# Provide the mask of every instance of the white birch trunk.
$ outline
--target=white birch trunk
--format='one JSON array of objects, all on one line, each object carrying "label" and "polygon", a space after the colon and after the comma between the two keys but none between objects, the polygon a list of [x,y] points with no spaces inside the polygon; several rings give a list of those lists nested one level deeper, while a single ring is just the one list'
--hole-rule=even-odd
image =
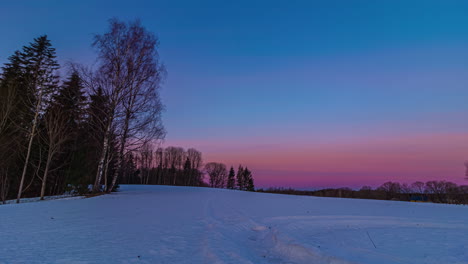
[{"label": "white birch trunk", "polygon": [[99,160],[97,172],[95,182],[93,189],[94,192],[99,192],[101,187],[101,183],[104,170],[106,156],[108,151],[109,144],[110,130],[112,120],[110,120],[106,129],[105,135],[103,141],[103,148],[101,156]]},{"label": "white birch trunk", "polygon": [[40,106],[42,102],[42,89],[39,89],[38,100],[37,105],[36,103],[35,113],[33,121],[33,126],[32,126],[29,140],[27,152],[20,182],[17,198],[16,203],[20,203],[21,196],[22,194],[25,177],[26,174],[29,161],[32,145],[34,137],[38,119],[40,108]]},{"label": "white birch trunk", "polygon": [[116,184],[118,177],[121,172],[124,155],[125,148],[126,142],[128,136],[128,132],[129,124],[130,114],[127,112],[124,123],[124,132],[121,139],[119,152],[117,155],[117,165],[114,172],[111,185],[110,186],[107,190],[108,193],[112,192]]},{"label": "white birch trunk", "polygon": [[46,165],[42,180],[41,192],[40,196],[40,200],[44,200],[45,191],[46,187],[46,184],[48,173],[49,168],[51,159],[52,159],[52,154],[51,156],[50,152],[49,152],[46,163]]}]

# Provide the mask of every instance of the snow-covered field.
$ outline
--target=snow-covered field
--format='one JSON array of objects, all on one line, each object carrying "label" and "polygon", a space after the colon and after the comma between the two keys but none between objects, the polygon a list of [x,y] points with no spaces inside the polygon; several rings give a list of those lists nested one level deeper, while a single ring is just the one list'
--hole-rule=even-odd
[{"label": "snow-covered field", "polygon": [[[44,200],[54,200],[58,199],[62,200],[71,199],[80,199],[85,197],[83,196],[76,196],[69,194],[63,194],[65,195],[46,196],[45,195]],[[21,198],[20,201],[22,203],[38,202],[40,201],[40,197],[35,197],[33,198]],[[12,204],[16,203],[16,199],[11,199],[13,200],[6,200],[5,204]],[[2,204],[0,201],[0,205]]]},{"label": "snow-covered field", "polygon": [[21,204],[0,205],[0,263],[216,263],[304,263],[311,264],[334,263],[370,263],[374,264],[397,263],[417,264],[421,263],[448,264],[468,263],[468,206],[386,201],[291,196],[202,188],[157,186],[122,186],[119,193],[86,199],[60,200]]}]

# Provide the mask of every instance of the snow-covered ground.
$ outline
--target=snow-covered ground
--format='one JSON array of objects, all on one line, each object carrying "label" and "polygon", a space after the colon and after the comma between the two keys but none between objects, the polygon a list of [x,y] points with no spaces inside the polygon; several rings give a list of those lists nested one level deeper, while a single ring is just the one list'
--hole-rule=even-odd
[{"label": "snow-covered ground", "polygon": [[[68,194],[63,194],[65,195],[46,196],[45,195],[44,200],[54,200],[59,199],[63,200],[68,199],[79,199],[84,198],[84,196],[80,196]],[[38,202],[40,201],[40,197],[35,197],[33,198],[21,198],[20,201],[22,203]],[[11,199],[13,200],[7,200],[6,199],[5,204],[11,204],[16,203],[16,199]],[[0,201],[0,205],[2,204]]]},{"label": "snow-covered ground", "polygon": [[293,196],[201,188],[158,186],[121,186],[121,192],[87,199],[59,200],[21,204],[0,205],[0,263],[216,263],[304,263],[311,264],[334,263],[364,263],[453,264],[468,263],[468,206],[421,203]]}]

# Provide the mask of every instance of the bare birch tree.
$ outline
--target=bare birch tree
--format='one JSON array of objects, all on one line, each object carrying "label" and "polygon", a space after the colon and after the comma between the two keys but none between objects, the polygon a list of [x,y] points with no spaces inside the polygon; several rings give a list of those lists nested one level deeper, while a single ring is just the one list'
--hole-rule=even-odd
[{"label": "bare birch tree", "polygon": [[169,184],[176,185],[177,183],[177,171],[182,169],[184,160],[185,152],[183,148],[179,147],[176,147],[170,146],[165,149],[165,156],[166,168],[168,168],[172,177],[172,183]]},{"label": "bare birch tree", "polygon": [[[61,109],[56,106],[49,109],[49,110],[44,117],[45,133],[44,141],[46,142],[47,148],[47,155],[46,162],[43,175],[41,179],[42,181],[40,199],[43,200],[44,198],[46,188],[48,173],[52,171],[51,169],[51,163],[56,155],[61,152],[61,148],[71,137],[71,131],[69,131],[69,126],[67,126],[68,117],[66,113]],[[55,170],[59,168],[65,164],[61,164],[53,169]]]},{"label": "bare birch tree", "polygon": [[205,170],[209,177],[210,185],[210,187],[218,188],[222,188],[226,186],[227,176],[227,170],[225,165],[221,163],[214,162],[210,162],[205,165]]},{"label": "bare birch tree", "polygon": [[[106,131],[110,132],[110,128],[115,124],[118,128],[119,148],[116,154],[116,167],[112,178],[112,182],[107,191],[111,191],[114,187],[121,172],[124,157],[129,145],[135,145],[142,144],[147,141],[163,139],[164,133],[160,117],[162,110],[162,105],[159,98],[158,90],[165,68],[160,64],[157,50],[158,40],[154,35],[141,26],[140,22],[124,23],[112,18],[110,22],[110,28],[108,33],[95,36],[94,46],[98,49],[99,57],[99,68],[96,75],[99,85],[106,91],[111,103],[110,108],[110,115]],[[103,144],[103,152],[100,159],[96,178],[95,189],[99,186],[105,164],[104,160],[109,147],[109,133],[106,133]]]},{"label": "bare birch tree", "polygon": [[193,148],[189,148],[187,151],[187,158],[189,159],[190,163],[191,170],[188,176],[187,177],[187,181],[186,185],[194,185],[198,183],[195,181],[199,181],[198,177],[196,177],[200,175],[197,175],[202,165],[202,153],[199,151]]}]

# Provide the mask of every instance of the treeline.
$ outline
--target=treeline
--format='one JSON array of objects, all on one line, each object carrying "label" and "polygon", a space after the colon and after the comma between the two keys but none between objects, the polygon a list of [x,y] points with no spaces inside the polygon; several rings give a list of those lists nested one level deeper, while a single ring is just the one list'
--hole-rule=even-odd
[{"label": "treeline", "polygon": [[250,170],[246,167],[244,168],[241,164],[238,168],[237,173],[236,173],[232,165],[228,173],[226,166],[221,163],[210,162],[205,165],[205,170],[209,177],[210,187],[218,188],[237,189],[247,191],[255,191],[254,182],[252,174]]},{"label": "treeline", "polygon": [[287,188],[278,188],[260,189],[256,191],[261,192],[300,195],[305,195],[325,197],[357,198],[368,199],[409,201],[460,204],[468,204],[468,185],[458,185],[454,183],[446,181],[434,181],[422,182],[418,181],[411,184],[401,184],[397,182],[387,182],[374,189],[369,186],[364,186],[358,190],[353,190],[349,188],[332,188],[313,191],[304,191]]},{"label": "treeline", "polygon": [[[158,40],[154,34],[148,31],[138,22],[124,23],[115,19],[110,21],[109,31],[104,34],[95,36],[93,46],[98,54],[93,69],[83,65],[73,64],[61,71],[69,72],[63,81],[58,74],[60,67],[56,58],[56,52],[47,36],[39,36],[33,42],[12,54],[2,68],[0,76],[0,201],[16,198],[18,203],[21,197],[31,197],[61,194],[68,190],[87,193],[90,183],[94,192],[112,191],[125,174],[125,180],[132,180],[128,173],[134,153],[164,138],[165,133],[161,120],[162,105],[159,96],[159,88],[165,74],[165,70],[157,52]],[[169,177],[162,177],[161,181],[167,183]],[[194,174],[191,184],[199,179]],[[141,174],[146,173],[142,167]]]},{"label": "treeline", "polygon": [[[155,148],[148,144],[144,144],[141,148],[128,154],[125,159],[125,166],[120,183],[125,184],[141,184],[164,185],[191,186],[197,186],[234,189],[249,191],[255,190],[252,172],[247,168],[240,165],[236,173],[232,166],[228,172],[225,164],[216,162],[203,163],[202,153],[194,148],[190,148],[184,151],[184,148],[171,146],[164,148],[159,147]],[[205,175],[207,178],[205,182]]]},{"label": "treeline", "polygon": [[189,148],[186,152],[183,148],[170,146],[166,148],[157,148],[155,149],[148,144],[146,144],[136,151],[129,153],[126,158],[126,167],[121,179],[121,183],[126,184],[142,184],[190,186],[206,186],[203,180],[203,173],[202,168],[203,162],[202,157],[202,153],[194,148]]}]

